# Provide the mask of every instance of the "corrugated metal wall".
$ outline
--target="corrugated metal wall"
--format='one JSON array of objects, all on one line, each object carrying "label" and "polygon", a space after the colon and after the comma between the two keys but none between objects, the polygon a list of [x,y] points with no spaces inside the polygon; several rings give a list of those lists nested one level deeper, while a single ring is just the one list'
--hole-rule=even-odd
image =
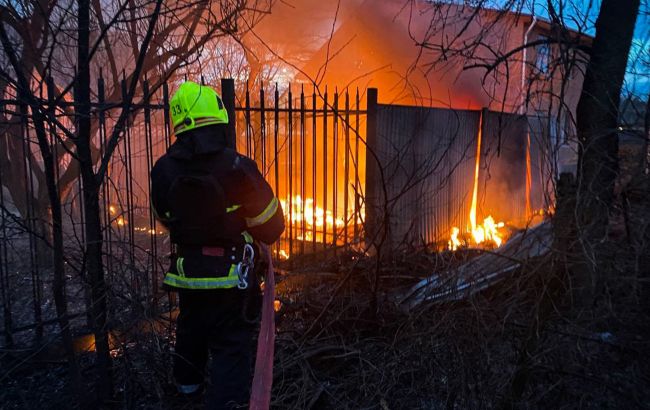
[{"label": "corrugated metal wall", "polygon": [[[388,238],[391,247],[427,245],[447,240],[453,225],[464,230],[469,226],[468,217],[472,194],[477,140],[481,115],[480,111],[457,110],[387,105],[377,105],[377,134],[375,146],[367,148],[375,151],[381,168],[380,177],[375,181],[366,180],[366,184],[374,184],[378,193],[384,185],[386,194],[379,194],[377,208],[387,207],[390,221]],[[497,220],[520,226],[526,221],[526,152],[528,133],[531,132],[532,195],[531,210],[542,208],[543,186],[542,152],[546,149],[540,144],[544,137],[538,120],[531,129],[526,118],[518,115],[484,111],[480,169],[479,178],[478,219],[491,215]]]},{"label": "corrugated metal wall", "polygon": [[485,111],[479,178],[477,216],[481,218],[490,215],[497,221],[501,221],[517,226],[525,224],[526,214],[526,155],[528,132],[526,117],[519,115]]},{"label": "corrugated metal wall", "polygon": [[554,143],[549,131],[552,129],[552,125],[556,123],[557,119],[543,116],[532,116],[527,118],[531,137],[532,186],[531,199],[531,206],[533,210],[548,209],[553,208],[555,199],[555,172],[558,168],[559,164],[556,163]]},{"label": "corrugated metal wall", "polygon": [[389,238],[393,247],[402,244],[420,245],[432,243],[448,236],[452,226],[467,226],[467,215],[471,200],[472,177],[476,146],[476,135],[480,116],[480,112],[429,108],[379,105],[377,117],[377,145],[375,149],[381,166],[386,192],[385,202],[390,214],[390,231]]}]

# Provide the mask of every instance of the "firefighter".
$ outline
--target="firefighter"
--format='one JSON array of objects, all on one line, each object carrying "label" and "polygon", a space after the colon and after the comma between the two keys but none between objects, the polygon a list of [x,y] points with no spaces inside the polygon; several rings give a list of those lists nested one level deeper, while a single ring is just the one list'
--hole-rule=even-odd
[{"label": "firefighter", "polygon": [[250,303],[260,297],[259,283],[254,276],[255,262],[263,260],[257,243],[271,244],[276,241],[284,230],[284,218],[280,203],[252,160],[227,147],[228,114],[220,97],[212,88],[189,81],[181,85],[170,101],[170,114],[176,140],[156,163],[151,172],[151,203],[156,217],[169,230],[170,238],[176,249],[164,281],[164,286],[179,293],[179,306],[173,371],[177,389],[181,395],[197,395],[203,390],[204,374],[209,352],[212,358],[210,369],[210,381],[206,394],[208,408],[223,409],[246,407],[250,397],[252,342],[256,323],[249,319],[259,312],[259,304]]}]

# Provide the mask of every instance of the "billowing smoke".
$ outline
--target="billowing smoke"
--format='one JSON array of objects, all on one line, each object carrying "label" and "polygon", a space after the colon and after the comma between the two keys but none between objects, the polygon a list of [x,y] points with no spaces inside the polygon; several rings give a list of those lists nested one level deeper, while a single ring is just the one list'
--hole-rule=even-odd
[{"label": "billowing smoke", "polygon": [[[246,42],[257,52],[259,61],[270,61],[269,54],[273,54],[279,67],[275,79],[281,83],[286,81],[309,83],[341,89],[374,87],[379,89],[379,103],[474,109],[490,106],[495,109],[501,108],[503,103],[512,106],[516,99],[508,89],[508,79],[487,77],[483,78],[484,70],[476,69],[464,70],[466,66],[488,57],[486,47],[475,47],[446,57],[440,49],[460,49],[463,43],[486,42],[498,49],[509,47],[511,42],[522,41],[517,31],[507,26],[514,22],[504,18],[486,36],[485,27],[497,17],[484,14],[474,15],[473,9],[460,6],[434,4],[429,2],[407,2],[403,0],[350,0],[339,2],[323,2],[319,0],[304,0],[290,4],[283,2],[276,3],[271,14],[263,19],[246,38]],[[516,64],[511,64],[509,76],[516,77]],[[511,84],[515,89],[518,82],[513,79]],[[453,38],[461,32],[463,38]]]}]

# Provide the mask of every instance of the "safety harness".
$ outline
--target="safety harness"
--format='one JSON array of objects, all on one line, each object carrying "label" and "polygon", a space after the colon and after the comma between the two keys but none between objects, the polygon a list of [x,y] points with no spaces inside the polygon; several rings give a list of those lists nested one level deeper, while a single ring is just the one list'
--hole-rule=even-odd
[{"label": "safety harness", "polygon": [[237,155],[220,160],[209,156],[188,161],[183,165],[183,172],[178,174],[171,183],[167,196],[170,207],[169,221],[171,241],[177,245],[177,254],[172,257],[172,262],[163,282],[166,286],[183,289],[225,289],[232,288],[247,289],[249,282],[249,272],[254,265],[255,251],[252,236],[242,229],[246,226],[245,218],[236,214],[242,205],[229,203],[220,179],[230,177],[232,171],[237,165]]},{"label": "safety harness", "polygon": [[252,186],[248,186],[239,155],[234,151],[227,150],[186,158],[179,158],[174,162],[178,166],[170,172],[174,176],[165,194],[168,208],[163,216],[165,224],[169,227],[171,242],[177,245],[177,255],[173,256],[169,269],[163,282],[166,286],[182,289],[224,289],[233,288],[246,289],[249,284],[249,273],[253,269],[257,250],[252,237],[246,230],[253,231],[271,220],[280,208],[278,199],[272,196],[261,210],[256,203],[256,214],[251,216],[246,204],[238,201],[247,199]]},{"label": "safety harness", "polygon": [[[164,284],[175,288],[204,290],[211,289],[226,289],[230,288],[247,289],[249,285],[249,274],[253,269],[255,261],[255,249],[251,239],[248,235],[248,241],[241,246],[232,246],[227,250],[223,247],[209,246],[197,247],[179,247],[179,251],[164,278]],[[227,275],[218,276],[221,270],[225,272],[227,268]],[[187,266],[190,261],[191,271],[187,272]]]}]

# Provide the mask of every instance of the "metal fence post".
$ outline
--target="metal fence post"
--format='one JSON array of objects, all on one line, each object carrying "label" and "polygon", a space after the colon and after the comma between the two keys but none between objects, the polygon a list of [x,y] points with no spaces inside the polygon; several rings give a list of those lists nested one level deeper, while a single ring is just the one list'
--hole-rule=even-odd
[{"label": "metal fence post", "polygon": [[232,148],[236,150],[237,148],[235,105],[235,92],[234,79],[222,79],[221,82],[222,99],[225,107],[228,113],[229,122],[228,123],[228,133],[227,137],[228,147]]},{"label": "metal fence post", "polygon": [[367,88],[367,95],[366,151],[366,171],[365,212],[366,216],[365,223],[365,232],[366,242],[376,242],[378,231],[381,205],[379,196],[381,183],[378,168],[381,165],[378,163],[379,157],[377,150],[378,146],[377,129],[377,108],[378,92],[376,88]]}]

